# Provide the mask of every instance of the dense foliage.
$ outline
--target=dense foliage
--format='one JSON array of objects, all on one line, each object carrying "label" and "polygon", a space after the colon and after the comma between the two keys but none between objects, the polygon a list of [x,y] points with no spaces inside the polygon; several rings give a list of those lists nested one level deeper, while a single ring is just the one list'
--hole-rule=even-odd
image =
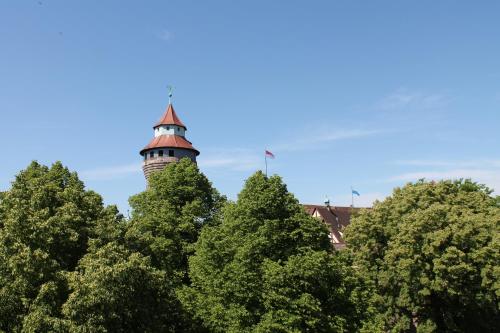
[{"label": "dense foliage", "polygon": [[197,240],[202,226],[213,223],[226,200],[212,186],[208,179],[200,172],[196,164],[185,158],[177,163],[168,164],[163,171],[153,173],[149,179],[149,186],[147,190],[130,198],[130,203],[132,210],[132,218],[126,234],[127,243],[133,249],[151,257],[153,265],[159,268],[176,273],[182,278],[186,279],[187,269],[187,259],[192,250],[192,246]]},{"label": "dense foliage", "polygon": [[0,330],[11,331],[49,331],[60,327],[61,307],[68,295],[67,273],[73,271],[82,257],[86,254],[89,244],[89,239],[111,224],[118,225],[120,218],[115,207],[105,208],[99,195],[91,191],[86,191],[83,184],[76,175],[57,162],[49,168],[33,162],[29,167],[18,174],[10,189],[1,195],[0,206]]},{"label": "dense foliage", "polygon": [[220,224],[204,228],[196,247],[196,254],[190,258],[190,276],[193,284],[182,292],[184,304],[214,332],[342,332],[355,326],[355,305],[350,302],[350,289],[351,279],[347,278],[348,269],[342,266],[338,259],[332,252],[327,230],[324,224],[308,215],[282,182],[278,175],[268,178],[260,171],[248,179],[236,202],[225,206],[223,219]]},{"label": "dense foliage", "polygon": [[201,331],[197,321],[193,320],[186,314],[176,296],[176,290],[189,281],[187,274],[187,259],[192,250],[192,246],[197,240],[199,231],[203,225],[212,223],[225,200],[211,185],[209,181],[189,159],[183,159],[178,163],[170,164],[163,170],[150,176],[148,189],[130,198],[132,210],[132,219],[128,222],[124,231],[113,242],[103,246],[94,246],[88,255],[82,259],[76,273],[71,276],[70,285],[74,290],[63,309],[71,322],[71,328],[77,331],[128,332],[178,332]]},{"label": "dense foliage", "polygon": [[417,182],[395,190],[392,196],[355,216],[346,231],[347,250],[334,252],[325,225],[307,214],[278,176],[267,177],[259,171],[248,179],[236,202],[226,202],[191,160],[184,159],[152,175],[147,189],[131,198],[132,217],[126,221],[113,206],[105,207],[99,194],[85,189],[77,175],[58,163],[47,167],[34,162],[18,174],[10,189],[0,193],[0,332],[371,332],[494,332],[500,325],[500,197],[492,198],[490,189],[469,181]]},{"label": "dense foliage", "polygon": [[69,320],[68,322],[72,331],[91,332],[171,332],[175,331],[176,325],[174,320],[179,310],[174,292],[173,282],[165,271],[157,269],[151,265],[150,259],[136,252],[132,252],[114,243],[109,243],[84,257],[80,263],[77,274],[72,274],[69,284],[73,291],[63,307],[63,312]]},{"label": "dense foliage", "polygon": [[14,332],[19,331],[42,332],[52,331],[69,332],[158,332],[201,331],[198,323],[187,316],[176,296],[176,290],[189,280],[187,276],[187,258],[202,226],[213,222],[225,200],[212,187],[210,183],[190,160],[182,160],[153,175],[147,190],[131,198],[132,220],[125,222],[114,207],[104,207],[100,196],[91,191],[86,191],[83,184],[76,175],[58,163],[49,168],[34,162],[17,176],[10,190],[0,194],[0,331]]},{"label": "dense foliage", "polygon": [[348,248],[353,257],[355,266],[373,286],[373,302],[379,312],[367,325],[366,331],[399,332],[495,332],[500,326],[499,306],[500,288],[500,208],[488,189],[470,181],[442,181],[437,183],[421,181],[395,190],[392,196],[374,206],[372,210],[366,210],[356,217],[347,231]]}]

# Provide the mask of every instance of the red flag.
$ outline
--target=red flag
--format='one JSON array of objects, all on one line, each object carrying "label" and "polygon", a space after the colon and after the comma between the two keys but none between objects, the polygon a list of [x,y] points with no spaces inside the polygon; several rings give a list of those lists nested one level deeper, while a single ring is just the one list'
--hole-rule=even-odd
[{"label": "red flag", "polygon": [[265,156],[268,157],[269,157],[273,159],[275,158],[274,154],[267,150],[265,150]]}]

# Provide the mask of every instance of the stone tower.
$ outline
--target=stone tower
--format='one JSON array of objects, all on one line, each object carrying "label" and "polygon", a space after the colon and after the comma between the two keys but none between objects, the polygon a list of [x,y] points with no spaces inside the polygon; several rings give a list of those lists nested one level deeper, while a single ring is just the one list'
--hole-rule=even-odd
[{"label": "stone tower", "polygon": [[196,163],[196,157],[200,154],[185,137],[186,127],[178,117],[170,101],[166,111],[162,117],[154,127],[154,137],[147,146],[140,151],[140,155],[143,156],[143,171],[147,180],[152,172],[161,170],[169,163],[176,162],[180,159],[185,157],[189,158]]}]

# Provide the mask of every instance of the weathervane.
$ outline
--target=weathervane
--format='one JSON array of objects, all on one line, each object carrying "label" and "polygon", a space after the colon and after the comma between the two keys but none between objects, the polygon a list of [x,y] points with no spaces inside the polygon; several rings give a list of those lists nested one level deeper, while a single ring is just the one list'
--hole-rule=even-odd
[{"label": "weathervane", "polygon": [[326,207],[330,207],[330,199],[328,195],[325,195],[325,200],[324,202]]},{"label": "weathervane", "polygon": [[169,104],[171,104],[171,100],[173,93],[173,86],[169,85],[170,86],[167,86],[169,93],[168,92],[169,100]]}]

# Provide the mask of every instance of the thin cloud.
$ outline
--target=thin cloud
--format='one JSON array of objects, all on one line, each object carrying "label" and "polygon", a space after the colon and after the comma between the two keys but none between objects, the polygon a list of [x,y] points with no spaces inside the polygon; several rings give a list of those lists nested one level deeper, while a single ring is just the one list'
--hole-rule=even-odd
[{"label": "thin cloud", "polygon": [[[210,169],[223,168],[235,171],[248,171],[255,170],[262,167],[263,161],[264,148],[260,149],[232,148],[226,149],[217,149],[206,152],[199,158],[198,163],[200,167]],[[322,134],[299,140],[290,140],[285,142],[268,145],[268,149],[274,153],[289,152],[293,152],[305,150],[310,150],[313,144],[321,149],[319,144],[333,142],[339,140],[355,139],[374,135],[387,132],[379,130],[369,130],[356,129],[352,130],[343,130],[328,132],[323,132]]]},{"label": "thin cloud", "polygon": [[390,111],[391,110],[396,110],[413,108],[424,109],[432,109],[444,107],[449,103],[449,97],[443,94],[429,94],[416,91],[411,91],[404,89],[398,89],[398,90],[388,95],[378,102],[376,106],[378,109]]},{"label": "thin cloud", "polygon": [[[200,156],[198,163],[200,167],[210,169],[221,168],[237,171],[248,171],[255,170],[262,167],[263,161],[264,148],[260,149],[249,149],[235,148],[233,149],[220,149],[210,152],[210,151]],[[352,130],[341,130],[329,132],[324,132],[319,135],[310,137],[306,139],[294,140],[269,145],[268,149],[274,153],[291,152],[310,150],[312,144],[321,149],[321,143],[328,143],[340,140],[354,139],[359,138],[376,135],[388,131],[376,130],[369,130],[356,129]]]},{"label": "thin cloud", "polygon": [[[372,207],[375,200],[383,201],[388,195],[380,192],[373,192],[365,193],[361,192],[359,197],[357,196],[354,197],[354,207]],[[334,200],[330,203],[335,206],[335,205],[340,206],[351,206],[351,197],[350,193],[345,195],[341,195],[334,197]]]},{"label": "thin cloud", "polygon": [[500,92],[497,92],[494,96],[494,98],[496,101],[500,101]]},{"label": "thin cloud", "polygon": [[104,167],[87,170],[81,172],[80,175],[83,179],[88,180],[109,180],[123,178],[128,176],[132,174],[136,174],[141,172],[141,163],[134,163],[132,164],[120,165],[108,167]]},{"label": "thin cloud", "polygon": [[[263,167],[264,148],[259,149],[237,148],[220,148],[206,150],[200,156],[197,161],[200,168],[210,170],[217,169],[244,172],[253,171]],[[356,130],[343,130],[328,132],[324,132],[320,135],[311,137],[305,140],[290,140],[289,142],[270,145],[269,148],[272,152],[292,152],[311,149],[311,144],[316,144],[321,150],[321,147],[317,144],[333,142],[339,140],[355,139],[383,133],[388,131],[354,129]],[[90,180],[109,180],[123,178],[141,172],[140,162],[133,164],[122,165],[92,169],[81,172],[82,179]]]},{"label": "thin cloud", "polygon": [[203,169],[223,169],[237,171],[248,171],[257,169],[262,166],[262,154],[259,154],[256,150],[242,149],[234,148],[236,149],[222,149],[209,151],[198,159],[198,165]]},{"label": "thin cloud", "polygon": [[461,161],[431,160],[398,160],[393,163],[400,165],[412,166],[423,167],[441,167],[464,168],[500,168],[500,160],[492,159],[482,159],[467,161]]},{"label": "thin cloud", "polygon": [[328,142],[346,139],[350,139],[371,136],[385,132],[380,130],[366,130],[356,129],[354,130],[340,130],[328,133],[324,133],[324,134],[317,137],[311,138],[308,143]]},{"label": "thin cloud", "polygon": [[311,136],[306,139],[296,140],[292,140],[288,142],[279,144],[271,145],[271,149],[275,151],[290,151],[311,150],[311,144],[316,144],[333,142],[338,140],[355,139],[380,134],[388,131],[376,130],[352,129],[354,130],[339,130],[328,132],[324,132],[320,134],[315,136]]},{"label": "thin cloud", "polygon": [[164,41],[170,41],[172,40],[174,36],[172,32],[172,31],[166,29],[162,29],[158,34],[158,38]]},{"label": "thin cloud", "polygon": [[481,169],[475,168],[466,168],[443,170],[431,170],[405,173],[388,178],[387,181],[391,182],[414,181],[421,179],[432,180],[437,180],[435,181],[450,179],[454,180],[459,179],[465,179],[469,178],[477,182],[484,184],[493,189],[498,193],[500,189],[500,167],[496,168]]}]

